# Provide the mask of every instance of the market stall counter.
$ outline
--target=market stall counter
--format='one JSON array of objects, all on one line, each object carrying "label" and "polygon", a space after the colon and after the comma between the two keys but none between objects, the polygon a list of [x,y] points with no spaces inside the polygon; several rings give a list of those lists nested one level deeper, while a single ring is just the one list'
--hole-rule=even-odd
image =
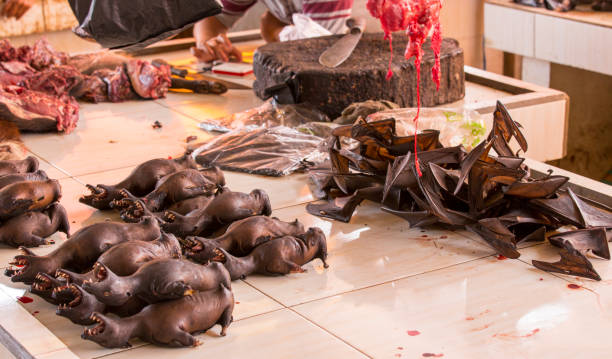
[{"label": "market stall counter", "polygon": [[[593,357],[605,357],[605,336],[611,325],[606,314],[610,309],[612,270],[609,261],[593,261],[603,281],[546,273],[531,266],[531,258],[555,261],[556,253],[550,245],[529,243],[519,245],[520,260],[505,259],[471,231],[441,227],[412,228],[402,218],[380,211],[380,205],[365,200],[347,224],[308,214],[305,207],[315,200],[308,186],[307,174],[299,173],[277,178],[224,171],[224,183],[233,191],[250,193],[254,188],[267,192],[269,205],[260,210],[288,223],[297,220],[306,228],[318,226],[327,240],[326,261],[314,260],[287,276],[275,277],[253,274],[233,282],[233,322],[223,337],[218,325],[197,336],[199,347],[170,350],[136,339],[128,347],[108,349],[81,337],[83,328],[56,314],[57,307],[28,292],[29,287],[3,276],[0,280],[0,342],[17,358],[155,358],[171,355],[181,359],[198,356],[323,358],[412,357],[491,357],[546,356],[558,349],[567,355],[589,351]],[[118,212],[96,209],[79,202],[80,197],[89,191],[85,184],[117,184],[141,164],[152,159],[177,159],[193,141],[204,142],[218,135],[200,130],[200,121],[243,111],[263,104],[250,89],[229,89],[223,96],[171,92],[163,99],[81,105],[81,119],[72,134],[24,134],[24,142],[43,170],[63,187],[59,203],[66,209],[72,233],[94,223],[120,220]],[[568,98],[562,93],[466,67],[466,95],[463,100],[442,107],[474,110],[489,120],[499,99],[523,128],[530,147],[527,163],[532,170],[544,174],[551,167],[537,161],[563,157]],[[612,193],[611,187],[554,168],[554,172],[567,176],[576,193],[609,204]],[[31,250],[40,255],[49,254],[68,239],[60,232],[50,238],[55,242]],[[185,50],[163,54],[166,61],[179,65],[188,57]],[[3,246],[0,250],[0,261],[6,267],[19,250]],[[578,342],[568,340],[577,332],[594,332]],[[244,78],[239,81],[246,87],[252,79]]]}]

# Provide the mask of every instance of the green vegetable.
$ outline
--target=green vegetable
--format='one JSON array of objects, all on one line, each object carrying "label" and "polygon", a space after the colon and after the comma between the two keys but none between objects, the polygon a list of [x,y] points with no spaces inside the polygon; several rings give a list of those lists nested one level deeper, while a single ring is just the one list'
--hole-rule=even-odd
[{"label": "green vegetable", "polygon": [[[447,121],[450,122],[455,122],[460,121],[463,119],[463,115],[455,112],[447,111],[443,111],[444,116],[445,116]],[[458,117],[455,119],[453,119],[453,117]]]}]

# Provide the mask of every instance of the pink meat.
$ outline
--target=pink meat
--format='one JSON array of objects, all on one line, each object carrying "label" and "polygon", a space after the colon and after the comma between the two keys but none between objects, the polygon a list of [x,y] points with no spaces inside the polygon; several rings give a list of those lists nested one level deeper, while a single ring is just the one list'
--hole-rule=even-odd
[{"label": "pink meat", "polygon": [[107,90],[107,84],[99,77],[95,76],[83,75],[82,81],[76,86],[72,89],[71,94],[74,97],[82,100],[95,103],[108,101]]},{"label": "pink meat", "polygon": [[27,77],[36,71],[27,64],[22,62],[16,61],[7,61],[5,62],[0,62],[0,86],[7,85],[14,85],[27,86]]},{"label": "pink meat", "polygon": [[408,4],[403,0],[386,0],[383,5],[380,21],[384,31],[389,37],[392,32],[394,32],[407,29],[409,19],[408,17],[409,13]]},{"label": "pink meat", "polygon": [[136,95],[133,90],[129,79],[126,73],[124,66],[119,66],[113,70],[105,69],[96,70],[92,74],[92,76],[96,76],[103,80],[103,81],[107,86],[107,97],[110,102],[120,102],[136,98]]},{"label": "pink meat", "polygon": [[367,0],[366,7],[370,13],[374,18],[380,18],[382,15],[384,0]]},{"label": "pink meat", "polygon": [[134,59],[127,62],[127,72],[135,92],[142,98],[150,98],[155,99],[165,97],[171,84],[171,76],[170,67],[166,65],[162,65],[158,67],[153,66],[150,62]]},{"label": "pink meat", "polygon": [[55,121],[55,126],[58,131],[63,131],[68,134],[75,128],[78,120],[78,114],[79,108],[78,104],[74,98],[68,95],[54,96],[40,92],[28,90],[22,87],[16,86],[3,86],[0,90],[0,109],[3,118],[16,123],[19,128],[34,131],[48,131],[49,118]]},{"label": "pink meat", "polygon": [[83,75],[70,66],[61,65],[47,68],[41,71],[31,74],[28,78],[28,88],[31,90],[43,92],[52,95],[59,96],[69,94],[71,90],[83,80]]},{"label": "pink meat", "polygon": [[12,61],[17,59],[17,51],[11,44],[8,40],[4,39],[5,40],[0,40],[0,61],[4,62],[7,61]]},{"label": "pink meat", "polygon": [[47,67],[55,65],[55,66],[60,65],[67,63],[68,59],[68,55],[62,52],[55,51],[49,43],[46,40],[42,39],[36,41],[32,47],[30,52],[31,54],[30,65],[36,69],[39,70],[43,69]]}]

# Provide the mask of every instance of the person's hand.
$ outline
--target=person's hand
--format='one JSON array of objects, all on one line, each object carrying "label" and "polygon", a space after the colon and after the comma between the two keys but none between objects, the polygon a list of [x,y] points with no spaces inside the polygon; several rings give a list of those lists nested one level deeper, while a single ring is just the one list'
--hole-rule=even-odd
[{"label": "person's hand", "polygon": [[203,43],[197,44],[196,47],[192,47],[191,50],[192,55],[196,57],[199,61],[206,62],[212,62],[216,60],[220,60],[224,62],[233,61],[242,61],[242,54],[237,48],[232,45],[226,34],[221,34]]},{"label": "person's hand", "polygon": [[0,13],[0,15],[8,17],[13,17],[19,19],[31,8],[34,3],[34,0],[7,0],[4,5]]}]

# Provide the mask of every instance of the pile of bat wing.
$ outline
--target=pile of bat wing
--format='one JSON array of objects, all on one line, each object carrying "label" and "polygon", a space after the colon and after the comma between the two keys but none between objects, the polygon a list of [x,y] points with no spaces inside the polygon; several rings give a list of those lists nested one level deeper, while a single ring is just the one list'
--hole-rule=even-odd
[{"label": "pile of bat wing", "polygon": [[47,175],[43,170],[39,170],[39,161],[33,157],[28,157],[22,160],[0,160],[0,243],[15,247],[21,246],[32,247],[54,243],[49,237],[58,231],[69,234],[69,225],[65,209],[58,202],[61,197],[61,187],[57,180],[49,179]]},{"label": "pile of bat wing", "polygon": [[[584,277],[596,280],[601,279],[587,257],[594,256],[610,260],[608,241],[612,236],[612,209],[577,195],[566,185],[568,178],[549,174],[537,179],[524,164],[524,160],[511,150],[509,142],[514,137],[523,152],[527,150],[527,143],[520,129],[520,125],[511,119],[505,107],[498,102],[494,117],[493,127],[487,139],[468,153],[462,146],[444,148],[438,140],[439,131],[425,130],[416,138],[412,136],[396,137],[394,118],[373,122],[360,119],[354,124],[336,128],[329,142],[331,168],[313,169],[310,174],[313,195],[327,202],[308,204],[307,211],[314,215],[348,222],[356,208],[365,199],[380,203],[381,209],[407,220],[411,226],[426,227],[434,224],[454,228],[464,228],[478,235],[501,255],[515,259],[520,256],[516,245],[529,241],[548,241],[558,248],[561,258],[558,262],[550,263],[534,260],[533,265],[542,270]],[[418,164],[422,173],[419,177],[412,151],[416,140],[418,149]],[[492,147],[498,156],[489,155]]]},{"label": "pile of bat wing", "polygon": [[261,190],[254,190],[249,194],[231,191],[225,187],[224,174],[217,168],[199,168],[191,156],[187,154],[177,159],[153,159],[138,166],[122,181],[115,185],[87,185],[91,193],[81,197],[80,202],[101,210],[116,209],[127,223],[107,221],[83,227],[50,254],[40,256],[22,247],[23,254],[16,256],[14,261],[21,269],[6,271],[13,281],[31,285],[31,292],[58,306],[56,313],[77,324],[94,325],[84,330],[82,337],[106,347],[128,347],[130,339],[136,337],[153,344],[173,346],[194,346],[200,343],[193,334],[204,332],[217,324],[222,326],[220,334],[224,335],[231,322],[234,303],[231,282],[251,274],[280,275],[304,271],[300,266],[316,258],[326,259],[327,253],[325,234],[318,228],[305,229],[298,221],[286,222],[270,217],[271,207],[267,194]]}]

